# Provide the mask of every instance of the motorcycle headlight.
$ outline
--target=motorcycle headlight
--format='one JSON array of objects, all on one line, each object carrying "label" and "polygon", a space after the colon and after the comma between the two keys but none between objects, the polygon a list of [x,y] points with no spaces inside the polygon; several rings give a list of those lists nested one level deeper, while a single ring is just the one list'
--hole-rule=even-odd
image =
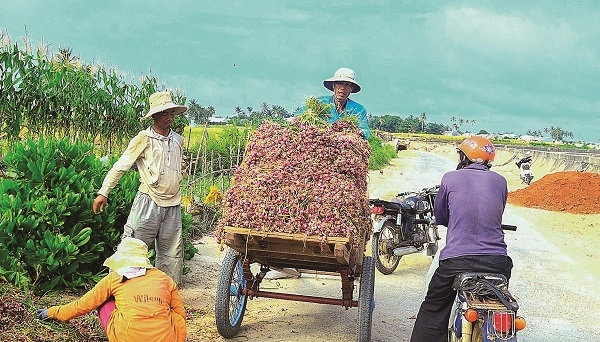
[{"label": "motorcycle headlight", "polygon": [[430,206],[428,201],[427,201],[423,198],[416,196],[409,196],[411,197],[407,197],[402,203],[402,207],[409,208],[417,213],[422,213],[426,212],[430,210]]}]

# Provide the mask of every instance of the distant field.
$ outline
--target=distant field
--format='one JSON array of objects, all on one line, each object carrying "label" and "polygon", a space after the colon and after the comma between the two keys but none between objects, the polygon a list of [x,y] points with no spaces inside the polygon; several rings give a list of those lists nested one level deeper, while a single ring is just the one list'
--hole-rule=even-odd
[{"label": "distant field", "polygon": [[[521,146],[531,148],[558,149],[584,151],[598,151],[585,146],[577,146],[571,143],[557,144],[548,142],[526,141],[518,139],[493,139],[494,145]],[[455,143],[459,143],[466,138],[463,136],[453,136],[429,134],[405,133],[394,133],[390,135],[394,138],[416,140],[431,140],[440,142]]]},{"label": "distant field", "polygon": [[198,144],[202,140],[206,129],[207,136],[212,136],[210,137],[216,138],[220,137],[223,131],[225,126],[219,126],[209,126],[205,128],[204,126],[198,126],[194,127],[186,126],[183,134],[185,146],[193,146]]}]

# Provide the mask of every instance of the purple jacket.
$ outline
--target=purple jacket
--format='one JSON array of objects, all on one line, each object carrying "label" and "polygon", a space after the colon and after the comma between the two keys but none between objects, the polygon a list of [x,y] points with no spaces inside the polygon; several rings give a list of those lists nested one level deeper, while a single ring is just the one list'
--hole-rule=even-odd
[{"label": "purple jacket", "polygon": [[501,228],[503,212],[506,204],[508,192],[506,179],[499,174],[490,170],[485,166],[478,164],[472,164],[462,169],[448,172],[443,177],[434,204],[434,211],[436,223],[447,227],[446,245],[440,252],[440,260],[461,256],[484,255],[507,255],[507,247],[504,241],[504,233]]}]

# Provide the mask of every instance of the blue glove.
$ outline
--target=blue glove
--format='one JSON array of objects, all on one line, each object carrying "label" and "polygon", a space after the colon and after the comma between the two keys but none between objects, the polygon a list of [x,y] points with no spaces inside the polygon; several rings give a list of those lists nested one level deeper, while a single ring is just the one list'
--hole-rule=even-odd
[{"label": "blue glove", "polygon": [[47,311],[48,313],[48,309],[38,309],[37,312],[36,317],[41,320],[44,320],[48,318]]}]

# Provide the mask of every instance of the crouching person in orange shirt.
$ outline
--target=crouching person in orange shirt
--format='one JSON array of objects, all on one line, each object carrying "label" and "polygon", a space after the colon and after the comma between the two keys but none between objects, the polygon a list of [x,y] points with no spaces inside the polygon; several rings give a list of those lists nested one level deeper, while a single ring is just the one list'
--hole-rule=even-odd
[{"label": "crouching person in orange shirt", "polygon": [[149,341],[182,342],[186,340],[185,312],[183,303],[174,280],[162,271],[153,267],[148,259],[148,247],[143,241],[135,238],[127,237],[122,240],[114,254],[102,264],[110,269],[109,274],[99,281],[96,286],[79,299],[65,305],[53,306],[47,309],[39,309],[36,316],[40,319],[53,318],[64,322],[72,318],[86,314],[98,308],[99,318],[110,342],[127,341]]}]

